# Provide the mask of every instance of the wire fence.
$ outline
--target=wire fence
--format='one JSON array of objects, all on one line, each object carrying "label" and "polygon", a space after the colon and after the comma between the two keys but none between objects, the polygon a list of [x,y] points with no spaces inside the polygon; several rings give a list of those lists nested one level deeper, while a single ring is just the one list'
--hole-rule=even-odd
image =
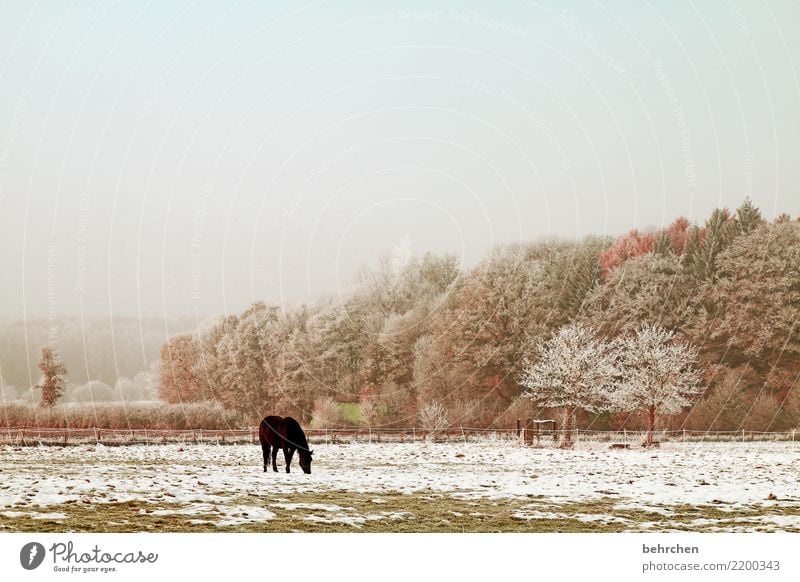
[{"label": "wire fence", "polygon": [[[216,444],[258,444],[258,428],[214,430],[101,429],[90,428],[66,429],[25,427],[0,429],[0,444],[17,446],[94,444],[119,445],[180,443],[185,444],[207,443]],[[542,430],[463,427],[435,430],[414,427],[400,428],[367,428],[352,428],[305,429],[309,442],[332,444],[354,442],[364,443],[431,442],[471,441],[493,439],[540,447],[556,446],[564,435],[562,429]],[[653,438],[657,442],[726,442],[797,441],[800,437],[800,431],[796,430],[776,432],[740,430],[736,431],[702,431],[678,429],[656,431]],[[571,431],[571,439],[573,443],[588,442],[606,443],[626,448],[642,444],[648,434],[643,431],[607,431],[576,429]]]}]

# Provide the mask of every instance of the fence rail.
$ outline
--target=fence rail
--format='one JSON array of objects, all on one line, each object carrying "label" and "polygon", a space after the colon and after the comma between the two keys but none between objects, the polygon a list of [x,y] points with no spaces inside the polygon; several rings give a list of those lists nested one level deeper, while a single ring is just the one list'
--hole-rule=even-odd
[{"label": "fence rail", "polygon": [[[0,428],[0,445],[62,445],[94,443],[108,445],[182,443],[206,443],[227,444],[258,443],[258,428],[177,430],[169,429],[115,429],[83,428],[79,429],[22,427],[24,428]],[[460,427],[441,430],[430,430],[416,427],[394,428],[358,428],[305,429],[310,443],[381,442],[451,441],[493,438],[544,446],[561,436],[562,430],[530,431],[525,429]],[[761,431],[699,431],[679,429],[656,431],[655,440],[665,442],[728,441],[796,441],[800,436],[800,430],[775,432]],[[623,443],[630,445],[641,443],[647,434],[642,431],[600,431],[579,429],[572,431],[572,441],[579,442]]]}]

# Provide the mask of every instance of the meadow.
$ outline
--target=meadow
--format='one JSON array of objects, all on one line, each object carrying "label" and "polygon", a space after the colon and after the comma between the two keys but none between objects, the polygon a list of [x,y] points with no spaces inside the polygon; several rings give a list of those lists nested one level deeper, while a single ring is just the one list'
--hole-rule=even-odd
[{"label": "meadow", "polygon": [[611,450],[606,443],[581,442],[572,450],[526,447],[511,441],[489,438],[471,442],[357,443],[315,445],[312,474],[304,475],[294,461],[292,473],[262,472],[260,447],[253,445],[180,444],[112,446],[104,445],[0,447],[0,531],[107,532],[155,531],[160,532],[531,532],[800,531],[800,442],[663,443],[660,448]]}]

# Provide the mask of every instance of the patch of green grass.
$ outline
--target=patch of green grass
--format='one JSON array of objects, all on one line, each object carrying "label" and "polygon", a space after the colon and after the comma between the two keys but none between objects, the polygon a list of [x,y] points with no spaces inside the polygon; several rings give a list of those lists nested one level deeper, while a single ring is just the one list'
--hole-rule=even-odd
[{"label": "patch of green grass", "polygon": [[349,424],[357,425],[362,422],[362,417],[360,404],[356,403],[338,403],[339,413],[342,419]]}]

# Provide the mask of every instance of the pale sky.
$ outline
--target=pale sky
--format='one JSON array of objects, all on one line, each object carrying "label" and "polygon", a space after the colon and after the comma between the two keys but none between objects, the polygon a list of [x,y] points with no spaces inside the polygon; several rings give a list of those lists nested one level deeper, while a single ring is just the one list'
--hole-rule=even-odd
[{"label": "pale sky", "polygon": [[12,319],[83,314],[171,317],[240,311],[255,300],[294,304],[345,289],[358,267],[388,253],[453,252],[471,266],[498,243],[556,235],[569,238],[667,224],[680,214],[702,221],[714,206],[735,207],[749,194],[766,215],[800,212],[800,4],[791,0],[768,2],[574,2],[565,10],[563,2],[182,2],[11,0],[0,6],[0,315]]}]

